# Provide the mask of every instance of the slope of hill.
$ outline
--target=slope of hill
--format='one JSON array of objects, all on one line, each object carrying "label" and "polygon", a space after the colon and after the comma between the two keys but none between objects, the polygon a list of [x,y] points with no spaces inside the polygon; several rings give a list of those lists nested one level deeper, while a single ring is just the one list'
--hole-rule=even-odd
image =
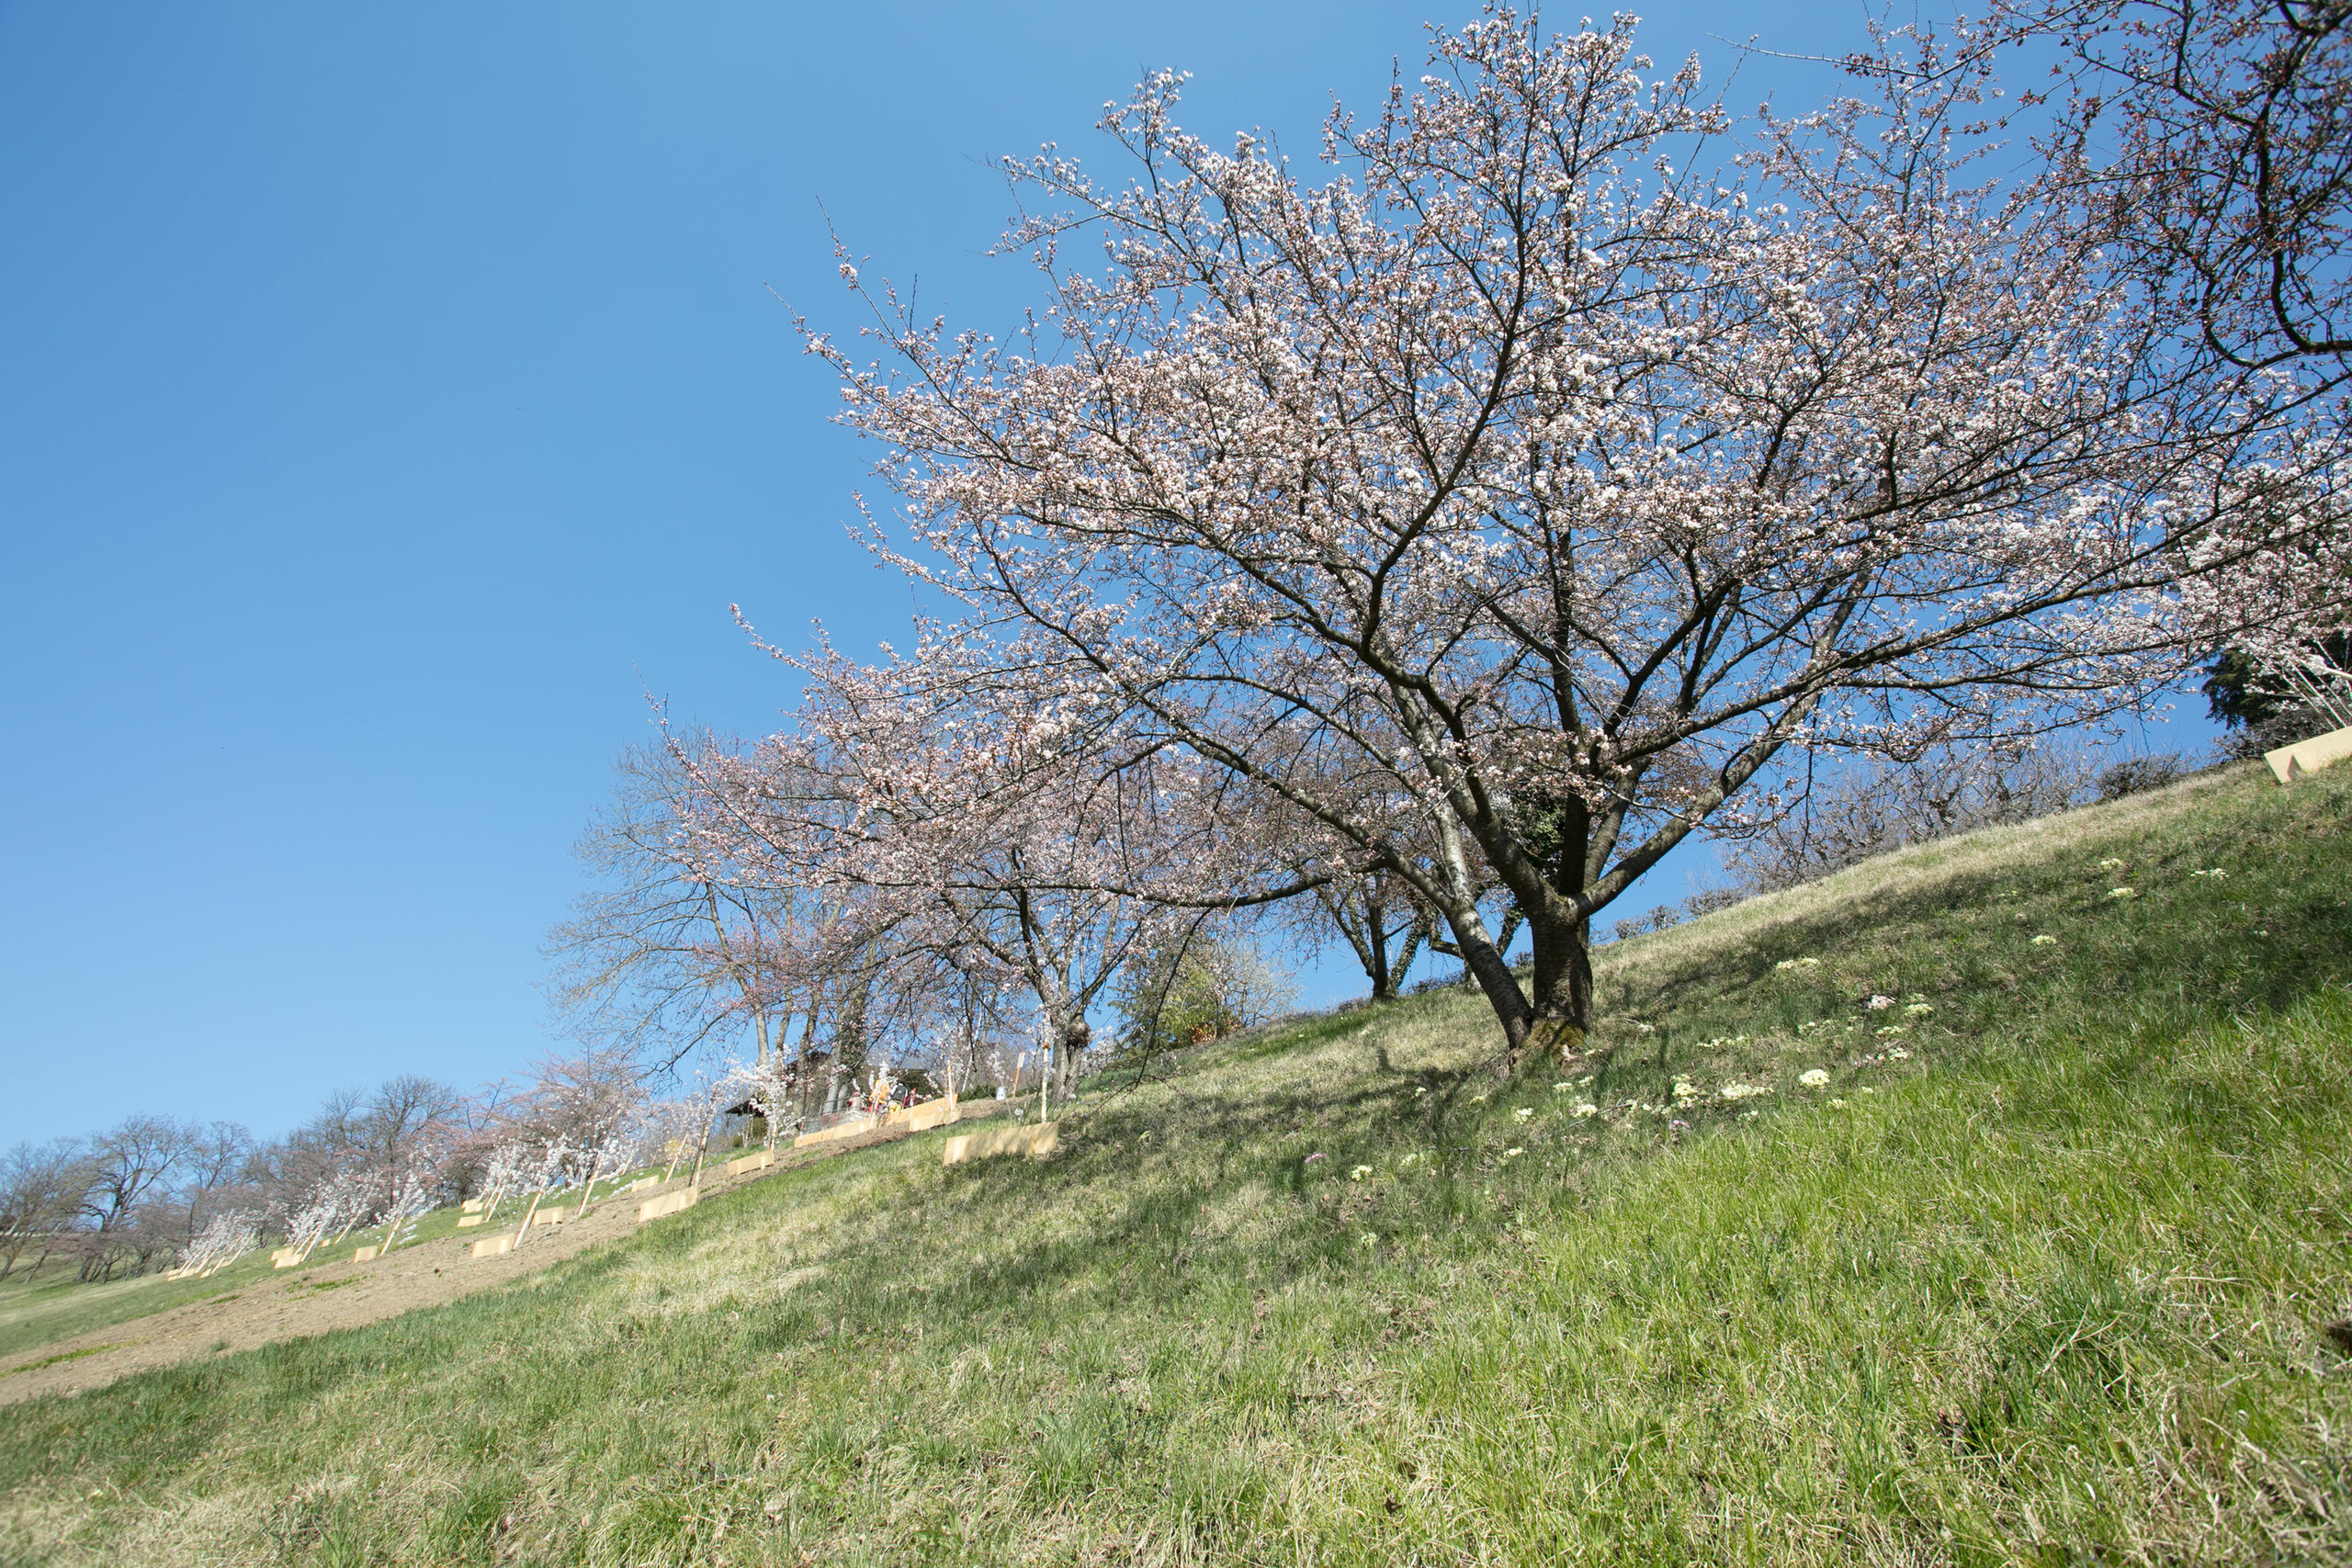
[{"label": "slope of hill", "polygon": [[1480,1005],[1453,994],[1309,1021],[1198,1054],[1149,1081],[1096,1080],[1051,1159],[940,1167],[936,1134],[781,1174],[523,1280],[428,1311],[0,1410],[0,1557],[21,1562],[1288,1563],[2335,1562],[2351,1554],[2352,1306],[2350,769],[2282,791],[2244,768],[2108,807],[1913,851],[1608,952],[1596,1059],[1555,1077],[1500,1082]]}]

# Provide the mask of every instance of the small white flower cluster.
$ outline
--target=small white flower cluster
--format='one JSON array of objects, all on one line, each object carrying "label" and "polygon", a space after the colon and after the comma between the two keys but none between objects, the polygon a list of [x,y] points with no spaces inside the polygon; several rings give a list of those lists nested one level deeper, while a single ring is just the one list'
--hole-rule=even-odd
[{"label": "small white flower cluster", "polygon": [[2226,869],[2216,867],[2203,870],[2198,870],[2191,873],[2192,877],[2221,879],[2227,877]]},{"label": "small white flower cluster", "polygon": [[1775,966],[1776,971],[1783,973],[1806,970],[1818,967],[1821,961],[1816,957],[1808,956],[1780,961]]},{"label": "small white flower cluster", "polygon": [[1686,1105],[1701,1097],[1701,1090],[1686,1079],[1678,1078],[1673,1085],[1673,1097],[1678,1106]]},{"label": "small white flower cluster", "polygon": [[1911,1059],[1912,1055],[1907,1049],[1899,1046],[1889,1049],[1885,1054],[1888,1060],[1893,1061],[1905,1061]]},{"label": "small white flower cluster", "polygon": [[2055,936],[2045,933],[2035,935],[2031,940],[2031,945],[2055,945],[2058,940]]},{"label": "small white flower cluster", "polygon": [[1572,1117],[1578,1119],[1589,1118],[1599,1113],[1599,1107],[1591,1101],[1586,1100],[1577,1103],[1571,1111]]},{"label": "small white flower cluster", "polygon": [[1512,1113],[1516,1121],[1524,1122],[1532,1118],[1534,1113],[1532,1108],[1521,1107],[1514,1110]]},{"label": "small white flower cluster", "polygon": [[1727,1083],[1719,1092],[1722,1099],[1727,1101],[1736,1102],[1771,1092],[1769,1085],[1751,1085],[1741,1082]]},{"label": "small white flower cluster", "polygon": [[2130,899],[2137,897],[2135,888],[2127,885],[2111,888],[2107,897],[2112,899]]},{"label": "small white flower cluster", "polygon": [[1936,1010],[1932,1005],[1924,1001],[1914,1001],[1904,1010],[1907,1015],[1913,1017],[1924,1017],[1933,1014]]},{"label": "small white flower cluster", "polygon": [[1522,1148],[1514,1146],[1506,1149],[1503,1156],[1506,1159],[1518,1157],[1524,1153]]},{"label": "small white flower cluster", "polygon": [[1799,1081],[1802,1085],[1812,1088],[1826,1087],[1829,1081],[1829,1076],[1826,1070],[1820,1068],[1807,1069],[1800,1075]]},{"label": "small white flower cluster", "polygon": [[1894,1008],[1896,1004],[1896,999],[1889,996],[1874,994],[1868,998],[1866,1005],[1869,1010],[1877,1011]]},{"label": "small white flower cluster", "polygon": [[2124,860],[2118,858],[2105,858],[2098,862],[2098,868],[2103,871],[2110,871],[2122,869],[2127,863]]},{"label": "small white flower cluster", "polygon": [[1374,1168],[1369,1165],[1357,1165],[1351,1170],[1350,1177],[1351,1181],[1363,1181],[1374,1175]]},{"label": "small white flower cluster", "polygon": [[1907,1035],[1907,1027],[1903,1025],[1888,1025],[1877,1029],[1873,1032],[1878,1038],[1899,1038]]}]

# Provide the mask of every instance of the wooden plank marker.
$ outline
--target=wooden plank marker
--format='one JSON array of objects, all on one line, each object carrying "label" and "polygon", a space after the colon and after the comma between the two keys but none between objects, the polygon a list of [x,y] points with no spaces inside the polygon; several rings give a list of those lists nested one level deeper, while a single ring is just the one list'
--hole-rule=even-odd
[{"label": "wooden plank marker", "polygon": [[471,1256],[476,1258],[503,1255],[511,1250],[514,1238],[503,1234],[477,1240],[472,1246]]},{"label": "wooden plank marker", "polygon": [[458,1228],[470,1228],[481,1225],[485,1221],[485,1216],[479,1213],[462,1213],[456,1223]]},{"label": "wooden plank marker", "polygon": [[2281,786],[2292,783],[2296,778],[2316,773],[2352,756],[2352,728],[2345,728],[2265,753],[2265,759]]},{"label": "wooden plank marker", "polygon": [[380,1255],[380,1247],[362,1246],[356,1248],[354,1256],[354,1262],[364,1262],[373,1260]]},{"label": "wooden plank marker", "polygon": [[750,1171],[771,1167],[774,1163],[775,1156],[773,1150],[762,1150],[728,1162],[724,1168],[729,1178],[739,1177]]},{"label": "wooden plank marker", "polygon": [[861,1135],[872,1130],[876,1120],[870,1116],[854,1116],[833,1126],[797,1135],[793,1143],[795,1148]]},{"label": "wooden plank marker", "polygon": [[960,1110],[952,1097],[932,1100],[913,1107],[903,1112],[905,1125],[910,1132],[922,1132],[960,1121]]},{"label": "wooden plank marker", "polygon": [[461,1213],[469,1215],[479,1214],[483,1209],[483,1200],[478,1197],[463,1200],[461,1206]]},{"label": "wooden plank marker", "polygon": [[1025,1126],[998,1127],[949,1138],[943,1146],[943,1166],[1018,1152],[1039,1158],[1058,1147],[1058,1123],[1047,1122]]},{"label": "wooden plank marker", "polygon": [[693,1185],[645,1201],[639,1205],[638,1218],[640,1223],[679,1212],[695,1205],[698,1201],[698,1187]]}]

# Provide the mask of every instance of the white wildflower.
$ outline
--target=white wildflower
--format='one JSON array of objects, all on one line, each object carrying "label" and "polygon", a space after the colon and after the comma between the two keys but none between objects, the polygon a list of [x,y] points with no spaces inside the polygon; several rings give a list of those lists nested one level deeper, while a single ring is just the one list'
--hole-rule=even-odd
[{"label": "white wildflower", "polygon": [[1890,1009],[1896,1005],[1895,998],[1873,993],[1869,998],[1866,1005],[1869,1010],[1876,1011]]},{"label": "white wildflower", "polygon": [[1912,1055],[1907,1049],[1898,1046],[1889,1050],[1886,1054],[1888,1059],[1892,1061],[1903,1061],[1909,1060]]},{"label": "white wildflower", "polygon": [[1842,1098],[1832,1098],[1826,1101],[1829,1106],[1838,1108],[1844,1108],[1849,1105],[1849,1101]]},{"label": "white wildflower", "polygon": [[2044,933],[2035,935],[2031,940],[2031,945],[2054,945],[2058,940],[2055,936]]},{"label": "white wildflower", "polygon": [[2106,858],[2098,861],[2098,869],[2110,871],[2123,868],[2127,863],[2123,860],[2119,858]]},{"label": "white wildflower", "polygon": [[1506,1149],[1503,1156],[1505,1159],[1518,1157],[1523,1154],[1523,1148],[1514,1146]]},{"label": "white wildflower", "polygon": [[1914,1017],[1924,1017],[1931,1014],[1937,1010],[1930,1004],[1922,1001],[1910,1004],[1905,1009],[1906,1015]]},{"label": "white wildflower", "polygon": [[1781,961],[1775,964],[1776,970],[1781,972],[1799,971],[1817,967],[1821,961],[1816,957],[1809,956]]},{"label": "white wildflower", "polygon": [[1573,1108],[1571,1114],[1573,1118],[1581,1119],[1588,1118],[1598,1114],[1599,1107],[1589,1100],[1580,1102]]},{"label": "white wildflower", "polygon": [[1724,1100],[1736,1102],[1771,1092],[1770,1087],[1763,1085],[1751,1085],[1740,1082],[1725,1084],[1719,1093]]},{"label": "white wildflower", "polygon": [[2226,869],[2216,867],[2208,869],[2195,871],[2191,874],[2193,877],[2220,879],[2227,877]]},{"label": "white wildflower", "polygon": [[1799,1083],[1808,1087],[1826,1087],[1829,1081],[1829,1076],[1826,1070],[1819,1068],[1814,1068],[1806,1071],[1800,1075]]},{"label": "white wildflower", "polygon": [[1369,1165],[1359,1165],[1351,1168],[1350,1179],[1355,1181],[1362,1181],[1374,1175],[1374,1168]]},{"label": "white wildflower", "polygon": [[2107,897],[2115,899],[2128,899],[2136,897],[2136,890],[2133,886],[2124,886],[2110,889]]},{"label": "white wildflower", "polygon": [[1513,1115],[1516,1120],[1523,1122],[1532,1117],[1534,1113],[1532,1108],[1521,1107],[1514,1110]]}]

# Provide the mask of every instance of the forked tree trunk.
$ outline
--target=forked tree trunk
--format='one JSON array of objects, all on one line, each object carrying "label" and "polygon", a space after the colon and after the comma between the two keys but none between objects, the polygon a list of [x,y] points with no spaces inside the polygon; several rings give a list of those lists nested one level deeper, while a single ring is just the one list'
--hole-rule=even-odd
[{"label": "forked tree trunk", "polygon": [[1592,982],[1586,918],[1563,920],[1531,918],[1526,922],[1532,936],[1534,962],[1529,987],[1522,989],[1499,944],[1487,937],[1475,916],[1469,920],[1454,920],[1457,950],[1476,985],[1488,1001],[1503,1029],[1507,1044],[1506,1065],[1511,1072],[1567,1065],[1584,1053],[1590,1015]]}]

